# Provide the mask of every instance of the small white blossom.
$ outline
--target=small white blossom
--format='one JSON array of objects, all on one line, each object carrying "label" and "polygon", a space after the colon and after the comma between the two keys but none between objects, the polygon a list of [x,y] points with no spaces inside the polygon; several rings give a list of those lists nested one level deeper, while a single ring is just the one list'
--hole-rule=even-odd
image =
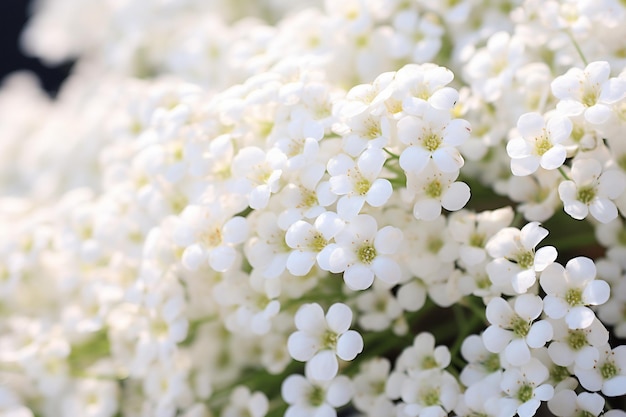
[{"label": "small white blossom", "polygon": [[517,294],[525,293],[536,281],[536,273],[542,271],[556,259],[557,253],[556,249],[551,246],[543,247],[535,251],[536,245],[548,235],[548,231],[540,226],[538,222],[530,222],[521,229],[509,227],[502,229],[488,241],[485,247],[490,256],[496,258],[488,264],[486,268],[490,278],[494,284],[502,288],[507,288],[509,284]]},{"label": "small white blossom", "polygon": [[607,223],[615,219],[618,213],[614,200],[622,194],[626,186],[626,178],[622,172],[617,170],[603,170],[602,164],[594,159],[578,159],[573,162],[571,173],[572,180],[564,181],[558,187],[559,195],[564,205],[564,211],[574,218],[580,220],[586,218],[589,213],[596,219],[603,223]]},{"label": "small white blossom", "polygon": [[570,329],[583,329],[591,325],[595,318],[593,311],[586,306],[603,304],[608,300],[610,293],[610,288],[607,282],[602,280],[596,280],[596,267],[591,259],[584,257],[577,257],[568,261],[564,269],[558,262],[547,266],[541,275],[540,282],[541,286],[547,294],[544,299],[544,310],[549,317],[556,319],[564,318]]},{"label": "small white blossom", "polygon": [[344,304],[338,303],[332,304],[325,316],[320,304],[304,304],[295,315],[295,323],[298,330],[290,335],[288,342],[288,349],[291,356],[298,361],[307,361],[307,375],[316,380],[329,381],[337,375],[338,367],[337,356],[343,360],[349,361],[354,359],[363,349],[363,340],[360,334],[353,330],[348,330],[352,321],[352,310]]},{"label": "small white blossom", "polygon": [[525,113],[518,119],[517,126],[522,138],[514,138],[508,142],[506,149],[508,154],[511,158],[511,169],[514,175],[522,176],[534,173],[540,166],[547,170],[553,170],[559,168],[564,162],[566,158],[566,149],[562,144],[570,135],[572,128],[572,122],[564,116],[552,116],[546,124],[543,117],[538,113]]},{"label": "small white blossom", "polygon": [[485,330],[482,336],[485,347],[491,352],[496,353],[503,352],[507,362],[515,366],[523,366],[531,360],[530,348],[538,348],[543,346],[553,337],[553,331],[549,322],[545,320],[537,320],[541,314],[543,305],[541,298],[531,294],[522,294],[508,302],[498,297],[491,300],[486,309],[486,316],[491,325]]}]

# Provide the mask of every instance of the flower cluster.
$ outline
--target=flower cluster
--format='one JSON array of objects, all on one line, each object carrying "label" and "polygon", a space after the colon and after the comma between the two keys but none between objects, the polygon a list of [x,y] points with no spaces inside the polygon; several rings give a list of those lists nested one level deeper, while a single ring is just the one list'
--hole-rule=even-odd
[{"label": "flower cluster", "polygon": [[24,35],[24,47],[47,62],[78,61],[56,98],[44,94],[31,75],[15,74],[0,89],[0,315],[0,416],[184,417],[457,416],[530,417],[546,409],[556,416],[624,416],[626,407],[626,145],[626,74],[623,43],[626,6],[614,0],[425,1],[365,0],[238,1],[40,0]]}]

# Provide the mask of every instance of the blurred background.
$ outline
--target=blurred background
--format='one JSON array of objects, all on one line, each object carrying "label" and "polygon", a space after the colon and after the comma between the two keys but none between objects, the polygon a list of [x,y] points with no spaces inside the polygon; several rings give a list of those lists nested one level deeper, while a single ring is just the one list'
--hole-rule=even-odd
[{"label": "blurred background", "polygon": [[32,0],[0,0],[0,84],[8,74],[20,70],[27,70],[35,73],[41,81],[43,88],[53,96],[68,73],[72,64],[65,64],[55,67],[48,67],[42,64],[40,60],[26,56],[22,53],[19,42],[19,38],[23,27],[29,15],[29,8]]}]

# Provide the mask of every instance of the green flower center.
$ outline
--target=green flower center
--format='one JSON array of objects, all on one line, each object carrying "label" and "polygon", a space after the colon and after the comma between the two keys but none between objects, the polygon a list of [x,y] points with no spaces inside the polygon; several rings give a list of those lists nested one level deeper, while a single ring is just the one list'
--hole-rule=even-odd
[{"label": "green flower center", "polygon": [[312,406],[317,407],[318,407],[324,404],[325,396],[325,392],[323,388],[318,386],[314,386],[309,394],[309,402]]},{"label": "green flower center", "polygon": [[589,89],[591,90],[586,91],[583,96],[581,100],[582,104],[587,107],[591,107],[597,103],[598,96],[598,92],[593,89]]},{"label": "green flower center", "polygon": [[429,197],[435,199],[439,198],[441,196],[442,192],[442,187],[440,181],[436,180],[434,180],[427,185],[425,189],[425,194]]},{"label": "green flower center", "polygon": [[585,410],[582,410],[575,416],[580,417],[597,417],[592,413],[590,412]]},{"label": "green flower center", "polygon": [[492,373],[499,371],[501,368],[500,358],[498,354],[493,353],[488,356],[486,360],[482,362],[482,363],[484,367],[487,372]]},{"label": "green flower center", "polygon": [[357,251],[357,257],[360,262],[364,264],[371,264],[376,257],[377,253],[373,245],[366,241]]},{"label": "green flower center", "polygon": [[468,242],[470,246],[475,247],[481,248],[484,247],[485,243],[485,235],[483,234],[476,233],[472,233],[469,238],[469,242]]},{"label": "green flower center", "polygon": [[534,253],[531,251],[525,251],[517,255],[517,259],[516,259],[519,266],[523,269],[528,269],[532,267],[534,263]]},{"label": "green flower center", "polygon": [[426,407],[438,405],[440,401],[439,396],[440,398],[440,393],[438,388],[430,388],[422,392],[420,396],[421,402]]},{"label": "green flower center", "polygon": [[427,356],[423,358],[422,363],[422,369],[432,369],[437,368],[438,364],[433,356]]},{"label": "green flower center", "polygon": [[532,385],[528,384],[523,384],[520,388],[517,394],[517,397],[520,402],[524,403],[532,399],[534,390]]},{"label": "green flower center", "polygon": [[323,236],[321,233],[317,233],[311,240],[309,247],[312,251],[317,252],[319,252],[327,246],[328,242]]},{"label": "green flower center", "polygon": [[510,326],[515,335],[520,338],[526,337],[529,331],[531,326],[529,322],[528,322],[519,316],[517,314],[512,320]]},{"label": "green flower center", "polygon": [[562,366],[555,365],[551,368],[550,372],[550,376],[551,380],[557,383],[558,383],[562,381],[571,376],[571,375],[567,368]]},{"label": "green flower center", "polygon": [[482,289],[487,289],[491,287],[491,281],[488,276],[489,275],[482,274],[478,276],[477,275],[476,282],[477,288]]},{"label": "green flower center", "polygon": [[322,345],[324,348],[334,350],[336,346],[337,342],[338,336],[336,333],[329,330],[328,330],[323,334],[322,339]]},{"label": "green flower center", "polygon": [[580,201],[585,204],[588,204],[595,198],[596,194],[595,188],[591,186],[585,186],[578,188],[576,199]]},{"label": "green flower center", "polygon": [[537,155],[541,156],[546,153],[546,152],[552,148],[552,144],[549,139],[545,136],[540,136],[542,137],[537,138],[535,144],[535,150],[537,154]]},{"label": "green flower center", "polygon": [[442,138],[438,135],[432,133],[427,135],[423,138],[422,145],[423,147],[430,152],[433,152],[438,149],[442,142]]},{"label": "green flower center", "polygon": [[438,253],[441,248],[442,248],[444,244],[443,240],[440,239],[436,237],[432,237],[432,238],[428,240],[427,247],[428,251],[434,254]]},{"label": "green flower center", "polygon": [[316,206],[318,202],[317,195],[314,191],[303,188],[301,190],[301,203],[299,207],[308,207],[308,208]]},{"label": "green flower center", "polygon": [[603,364],[600,368],[600,372],[603,378],[606,379],[610,379],[618,375],[619,371],[618,367],[611,361],[607,361],[607,362]]},{"label": "green flower center", "polygon": [[567,342],[571,349],[577,351],[588,345],[586,333],[582,330],[569,330],[567,340]]},{"label": "green flower center", "polygon": [[354,188],[357,193],[358,194],[362,196],[366,195],[368,191],[369,191],[371,186],[371,182],[365,178],[360,175],[359,174],[359,178],[356,181],[354,187]]},{"label": "green flower center", "polygon": [[565,295],[565,301],[571,306],[576,306],[583,305],[582,298],[582,290],[578,288],[569,288]]}]

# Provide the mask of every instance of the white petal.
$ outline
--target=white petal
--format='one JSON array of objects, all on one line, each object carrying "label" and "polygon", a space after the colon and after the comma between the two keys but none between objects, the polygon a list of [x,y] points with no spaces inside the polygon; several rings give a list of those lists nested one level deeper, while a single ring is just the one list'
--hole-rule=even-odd
[{"label": "white petal", "polygon": [[544,299],[544,312],[551,318],[555,319],[559,319],[563,317],[567,314],[569,307],[567,303],[563,298],[547,295]]},{"label": "white petal", "polygon": [[362,265],[353,265],[347,269],[344,273],[343,277],[346,284],[350,289],[355,290],[363,290],[368,288],[372,285],[374,278],[374,272],[370,269]]},{"label": "white petal", "polygon": [[534,264],[534,269],[540,272],[544,270],[556,260],[558,254],[556,249],[551,246],[545,246],[536,251],[535,255]]},{"label": "white petal", "polygon": [[236,258],[237,254],[236,250],[229,246],[219,246],[209,252],[209,264],[215,271],[220,272],[224,272],[228,270],[233,264]]},{"label": "white petal", "polygon": [[306,378],[298,374],[294,374],[287,377],[283,382],[281,388],[281,394],[284,400],[289,404],[293,404],[299,401],[304,398],[306,398],[306,394],[311,387],[310,383]]},{"label": "white petal", "polygon": [[421,200],[415,203],[413,210],[413,213],[416,219],[421,220],[433,220],[437,218],[441,213],[441,206],[440,202],[434,199],[424,199],[426,200]]},{"label": "white petal", "polygon": [[400,154],[399,163],[401,168],[406,171],[411,172],[418,174],[425,168],[430,159],[430,153],[425,149],[421,147],[413,146],[409,146]]},{"label": "white petal", "polygon": [[192,271],[194,271],[198,269],[200,265],[205,259],[205,252],[199,244],[194,244],[187,247],[183,253],[182,258],[182,263],[184,267]]},{"label": "white petal", "polygon": [[610,397],[616,397],[626,395],[626,375],[620,375],[605,381],[602,388],[602,393]]},{"label": "white petal", "polygon": [[540,159],[534,156],[527,156],[519,158],[515,159],[511,159],[510,165],[511,167],[511,172],[516,176],[526,176],[536,172],[540,165]]},{"label": "white petal", "polygon": [[611,200],[604,198],[596,198],[589,206],[589,210],[594,218],[595,218],[601,222],[606,224],[617,218],[618,213],[617,209],[615,205]]},{"label": "white petal", "polygon": [[531,357],[529,347],[523,339],[514,339],[506,346],[504,353],[505,358],[507,362],[514,366],[520,366],[524,365],[529,362]]},{"label": "white petal", "polygon": [[338,369],[338,363],[337,358],[334,352],[330,350],[323,350],[314,355],[306,364],[306,374],[315,380],[324,381],[330,381],[337,375]]},{"label": "white petal", "polygon": [[609,299],[610,293],[610,288],[609,284],[605,281],[601,280],[595,280],[590,283],[586,287],[583,292],[582,298],[584,303],[588,305],[600,305],[605,303]]},{"label": "white petal", "polygon": [[523,137],[527,139],[531,139],[542,135],[544,126],[545,126],[544,119],[541,114],[534,112],[526,113],[520,116],[517,123],[517,127],[520,133]]},{"label": "white petal", "polygon": [[401,270],[398,264],[393,260],[389,258],[378,256],[374,261],[372,265],[372,269],[375,275],[381,280],[389,284],[396,284],[400,281],[401,275]]},{"label": "white petal", "polygon": [[463,158],[457,148],[449,146],[443,146],[436,150],[432,154],[432,158],[437,167],[443,172],[448,173],[456,173],[464,164]]},{"label": "white petal", "polygon": [[338,334],[342,334],[348,330],[351,324],[353,315],[352,310],[346,305],[342,303],[334,303],[328,310],[326,314],[326,319],[329,329]]},{"label": "white petal", "polygon": [[288,341],[288,351],[291,357],[299,361],[306,361],[312,358],[319,348],[319,343],[315,338],[302,331],[296,331],[289,336]]},{"label": "white petal", "polygon": [[565,319],[570,329],[583,329],[589,327],[595,319],[595,315],[592,310],[586,307],[582,306],[578,306],[571,309],[566,315]]},{"label": "white petal", "polygon": [[459,210],[464,207],[470,198],[470,188],[466,183],[462,182],[455,182],[450,185],[448,189],[443,195],[441,199],[441,203],[442,207],[449,211],[455,211]]},{"label": "white petal", "polygon": [[541,227],[538,222],[531,222],[526,225],[521,229],[520,234],[520,238],[523,245],[525,249],[529,250],[537,246],[538,243],[546,237],[549,233],[545,228]]},{"label": "white petal", "polygon": [[362,352],[363,348],[363,340],[360,334],[353,330],[349,330],[340,336],[337,342],[337,354],[342,360],[349,361],[353,360],[358,354]]},{"label": "white petal", "polygon": [[403,234],[401,230],[395,227],[389,226],[385,226],[378,231],[375,238],[374,242],[374,246],[377,252],[377,253],[389,255],[394,253],[397,251],[403,240]]},{"label": "white petal", "polygon": [[295,276],[304,276],[309,273],[316,261],[316,255],[314,252],[306,251],[301,251],[295,250],[289,254],[289,257],[287,258],[286,267],[291,274]]},{"label": "white petal", "polygon": [[526,338],[526,342],[530,348],[538,348],[544,346],[548,341],[552,339],[553,335],[553,330],[551,324],[546,320],[540,320],[532,325]]},{"label": "white petal", "polygon": [[385,204],[389,199],[393,193],[393,189],[391,184],[388,180],[380,178],[376,180],[372,184],[367,194],[366,200],[368,204],[374,207],[379,207]]},{"label": "white petal", "polygon": [[322,307],[316,303],[309,303],[301,306],[296,313],[294,320],[296,327],[300,330],[313,335],[322,333],[326,328],[326,321]]},{"label": "white petal", "polygon": [[524,139],[520,138],[515,138],[510,140],[507,144],[506,149],[507,153],[511,158],[515,159],[527,157],[531,155],[530,149],[527,143]]},{"label": "white petal", "polygon": [[511,340],[512,336],[512,332],[501,328],[494,325],[487,328],[482,334],[483,340],[484,345],[487,350],[493,353],[499,353],[504,350]]},{"label": "white petal", "polygon": [[551,170],[556,169],[562,166],[566,158],[567,153],[565,147],[558,145],[551,148],[541,156],[540,163],[543,168],[547,170]]}]

